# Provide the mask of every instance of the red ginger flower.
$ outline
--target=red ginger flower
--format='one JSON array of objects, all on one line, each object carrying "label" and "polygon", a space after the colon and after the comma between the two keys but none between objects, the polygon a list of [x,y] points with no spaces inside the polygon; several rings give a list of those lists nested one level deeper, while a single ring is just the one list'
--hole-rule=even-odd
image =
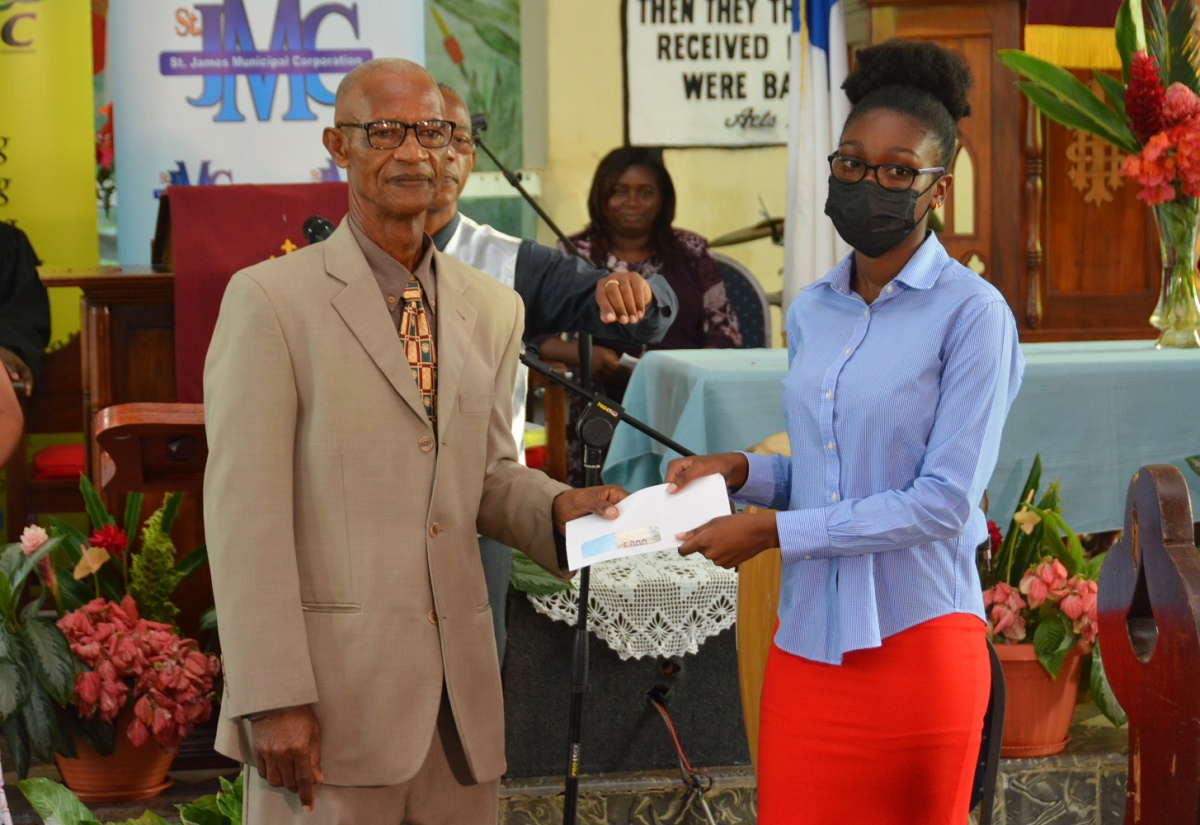
[{"label": "red ginger flower", "polygon": [[1125,106],[1132,130],[1140,143],[1144,144],[1153,136],[1164,129],[1163,108],[1165,95],[1158,66],[1155,60],[1144,51],[1139,51],[1132,57],[1129,80],[1125,92]]},{"label": "red ginger flower", "polygon": [[1004,537],[1002,533],[994,521],[988,520],[987,527],[989,535],[990,548],[993,554],[1002,546]]},{"label": "red ginger flower", "polygon": [[112,524],[107,524],[102,528],[94,531],[89,540],[89,546],[97,548],[104,548],[112,557],[120,557],[125,551],[128,540],[124,531]]}]

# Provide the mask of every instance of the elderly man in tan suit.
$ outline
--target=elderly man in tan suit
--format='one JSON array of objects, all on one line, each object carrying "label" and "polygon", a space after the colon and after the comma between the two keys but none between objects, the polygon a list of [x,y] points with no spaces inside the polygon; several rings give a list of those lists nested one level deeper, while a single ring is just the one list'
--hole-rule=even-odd
[{"label": "elderly man in tan suit", "polygon": [[502,692],[476,532],[524,550],[547,568],[564,576],[554,534],[570,519],[592,511],[613,518],[623,491],[613,486],[574,491],[518,464],[511,426],[511,395],[523,327],[522,301],[511,289],[433,249],[422,229],[450,136],[440,91],[425,70],[405,60],[374,60],[348,73],[337,90],[334,127],[324,130],[324,144],[349,179],[349,215],[327,241],[236,273],[227,288],[206,364],[205,401],[210,452],[205,485],[205,519],[226,674],[217,749],[246,763],[246,823],[494,823],[504,758]]}]

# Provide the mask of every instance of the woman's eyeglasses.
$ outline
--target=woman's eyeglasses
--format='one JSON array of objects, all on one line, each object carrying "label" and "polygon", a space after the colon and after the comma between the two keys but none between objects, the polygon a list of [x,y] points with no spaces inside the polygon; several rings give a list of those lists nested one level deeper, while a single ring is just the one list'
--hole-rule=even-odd
[{"label": "woman's eyeglasses", "polygon": [[911,188],[920,175],[932,174],[941,175],[945,173],[945,167],[915,168],[901,164],[871,164],[854,157],[833,153],[828,157],[831,173],[835,179],[848,183],[856,183],[862,181],[870,170],[875,170],[875,179],[881,187],[895,191],[905,191]]}]

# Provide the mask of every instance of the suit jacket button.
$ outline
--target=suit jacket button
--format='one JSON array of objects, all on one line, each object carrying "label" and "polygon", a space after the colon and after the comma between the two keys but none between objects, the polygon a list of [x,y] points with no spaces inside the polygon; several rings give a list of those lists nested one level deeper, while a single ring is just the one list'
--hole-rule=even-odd
[{"label": "suit jacket button", "polygon": [[435,522],[430,526],[429,531],[430,536],[436,538],[439,534],[441,529],[439,524]]},{"label": "suit jacket button", "polygon": [[434,439],[429,436],[422,436],[418,442],[419,449],[424,452],[429,452],[433,450],[435,445]]},{"label": "suit jacket button", "polygon": [[438,618],[435,610],[430,610],[427,616],[427,618],[430,623],[435,625],[438,624]]}]

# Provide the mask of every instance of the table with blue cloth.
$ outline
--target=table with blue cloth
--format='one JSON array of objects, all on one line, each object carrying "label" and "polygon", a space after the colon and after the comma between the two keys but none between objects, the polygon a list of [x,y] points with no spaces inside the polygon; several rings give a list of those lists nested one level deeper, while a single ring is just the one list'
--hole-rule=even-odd
[{"label": "table with blue cloth", "polygon": [[[1035,454],[1042,454],[1043,484],[1060,479],[1064,520],[1078,533],[1122,528],[1127,484],[1135,471],[1147,464],[1173,464],[1181,468],[1192,492],[1193,512],[1200,510],[1200,479],[1186,467],[1185,458],[1200,451],[1200,350],[1156,350],[1150,340],[1022,344],[1026,362],[1024,381],[1005,425],[996,469],[988,485],[991,517],[1004,522],[1012,512]],[[788,368],[785,349],[650,351],[633,372],[623,403],[627,412],[699,454],[744,450],[784,430],[781,382]],[[604,481],[636,490],[660,482],[673,454],[625,423],[617,427],[603,473]]]}]

